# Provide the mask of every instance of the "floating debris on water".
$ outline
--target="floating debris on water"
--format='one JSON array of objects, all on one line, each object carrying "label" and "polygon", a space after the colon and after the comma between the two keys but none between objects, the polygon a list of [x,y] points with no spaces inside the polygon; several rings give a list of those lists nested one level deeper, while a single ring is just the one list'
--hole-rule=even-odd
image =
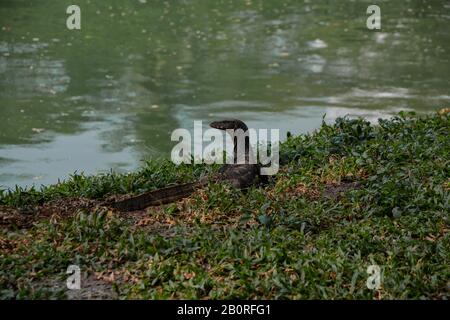
[{"label": "floating debris on water", "polygon": [[328,46],[326,42],[320,39],[316,39],[313,41],[309,41],[308,44],[310,48],[315,49],[320,49],[327,48]]}]

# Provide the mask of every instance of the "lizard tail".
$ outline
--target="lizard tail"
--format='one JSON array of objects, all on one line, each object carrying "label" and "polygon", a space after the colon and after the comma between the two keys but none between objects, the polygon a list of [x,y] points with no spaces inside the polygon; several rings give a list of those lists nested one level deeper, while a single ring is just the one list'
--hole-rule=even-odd
[{"label": "lizard tail", "polygon": [[155,190],[136,196],[130,198],[108,204],[108,206],[122,211],[133,211],[145,209],[147,207],[160,205],[170,203],[188,197],[198,189],[206,185],[208,181],[204,180],[200,181],[177,185]]}]

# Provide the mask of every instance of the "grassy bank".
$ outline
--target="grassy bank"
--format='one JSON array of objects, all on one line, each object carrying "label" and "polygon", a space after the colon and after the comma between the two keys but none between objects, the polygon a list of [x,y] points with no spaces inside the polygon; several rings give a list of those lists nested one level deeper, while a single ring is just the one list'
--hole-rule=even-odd
[{"label": "grassy bank", "polygon": [[[449,220],[450,162],[450,118],[448,114],[436,114],[420,117],[410,114],[401,114],[389,120],[381,120],[376,126],[361,120],[338,119],[334,125],[324,125],[314,134],[289,138],[282,146],[283,164],[279,173],[264,187],[254,187],[246,192],[234,190],[225,185],[212,185],[177,203],[132,213],[115,212],[97,205],[100,201],[117,194],[138,193],[176,183],[191,181],[211,171],[206,165],[174,167],[170,162],[148,162],[141,171],[124,176],[112,174],[92,177],[77,175],[64,183],[35,190],[2,191],[0,198],[0,299],[57,297],[94,298],[268,298],[308,299],[312,298],[363,299],[444,298],[450,295],[450,224]],[[81,291],[65,290],[66,268],[72,264],[79,265],[83,274]],[[366,288],[369,265],[379,265],[382,271],[381,287],[376,291]]]}]

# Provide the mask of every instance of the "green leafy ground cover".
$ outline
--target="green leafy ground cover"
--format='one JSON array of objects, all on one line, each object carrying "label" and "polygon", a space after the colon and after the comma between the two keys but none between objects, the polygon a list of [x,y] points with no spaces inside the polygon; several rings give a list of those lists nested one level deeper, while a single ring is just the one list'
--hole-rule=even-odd
[{"label": "green leafy ground cover", "polygon": [[[450,118],[448,114],[434,114],[420,117],[413,114],[400,113],[397,117],[373,125],[362,119],[339,119],[332,125],[325,124],[313,134],[291,137],[282,145],[282,167],[266,186],[256,186],[245,192],[235,190],[224,184],[213,184],[180,202],[133,213],[116,212],[94,204],[116,194],[135,194],[170,184],[191,181],[212,170],[203,165],[177,167],[168,161],[149,162],[138,172],[126,175],[110,174],[98,176],[74,175],[66,182],[40,189],[0,191],[0,299],[44,298],[231,299],[443,299],[450,295],[450,227],[449,223],[450,157]],[[82,270],[82,290],[74,292],[65,288],[67,266],[77,264]],[[382,271],[381,287],[376,291],[366,288],[369,265],[379,265]]]}]

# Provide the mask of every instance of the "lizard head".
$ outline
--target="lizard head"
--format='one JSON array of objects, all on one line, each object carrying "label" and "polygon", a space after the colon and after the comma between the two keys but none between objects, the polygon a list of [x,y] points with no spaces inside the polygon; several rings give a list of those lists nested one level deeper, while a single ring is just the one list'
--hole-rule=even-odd
[{"label": "lizard head", "polygon": [[235,130],[242,129],[245,133],[248,129],[247,125],[244,122],[240,120],[235,119],[233,120],[229,120],[217,121],[210,123],[210,127],[221,130],[228,130],[230,129]]}]

